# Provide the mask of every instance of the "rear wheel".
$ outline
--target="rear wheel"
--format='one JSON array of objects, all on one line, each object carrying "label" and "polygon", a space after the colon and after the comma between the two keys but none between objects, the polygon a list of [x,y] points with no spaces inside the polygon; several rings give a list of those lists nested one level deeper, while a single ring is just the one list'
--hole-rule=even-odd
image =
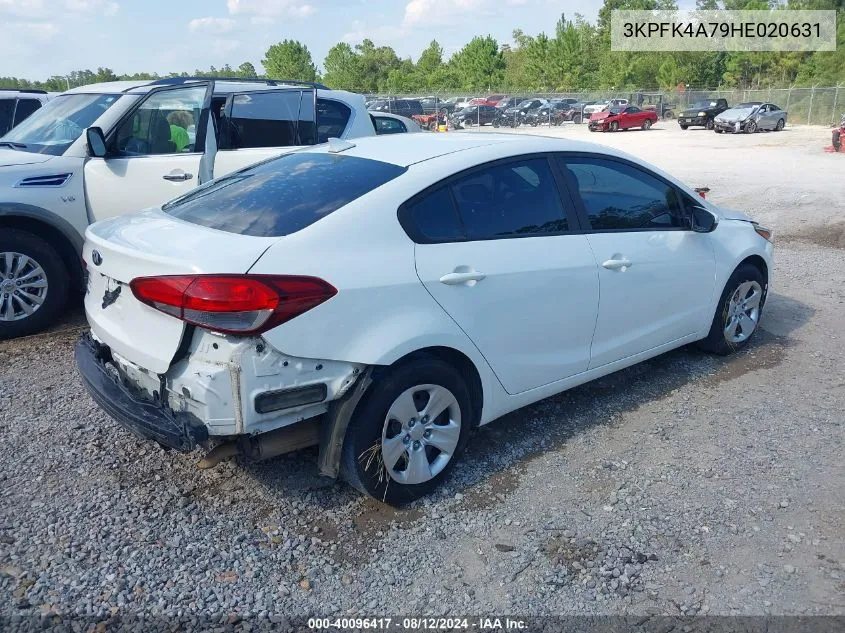
[{"label": "rear wheel", "polygon": [[708,130],[713,130],[715,126],[714,124],[714,120],[709,118],[706,122],[705,127]]},{"label": "rear wheel", "polygon": [[582,119],[581,115],[577,114],[575,115],[574,115],[572,120],[574,124],[580,124],[582,123]]},{"label": "rear wheel", "polygon": [[724,130],[716,128],[715,131],[718,134],[722,134]]},{"label": "rear wheel", "polygon": [[785,121],[783,119],[779,119],[776,125],[775,130],[777,131],[781,131],[783,130],[785,125]]},{"label": "rear wheel", "polygon": [[454,466],[467,441],[473,418],[473,411],[469,391],[459,372],[452,366],[436,358],[420,358],[390,369],[378,379],[353,415],[344,442],[341,460],[341,476],[358,490],[390,504],[408,503],[429,493],[440,484]]},{"label": "rear wheel", "polygon": [[742,264],[731,276],[722,294],[707,337],[697,344],[704,350],[721,355],[725,355],[746,346],[757,329],[764,304],[766,281],[762,273],[757,267],[750,264]]},{"label": "rear wheel", "polygon": [[688,125],[684,124],[680,124],[680,128],[683,130],[687,130],[688,129]]},{"label": "rear wheel", "polygon": [[1,229],[0,234],[0,339],[7,339],[36,333],[51,325],[58,317],[66,305],[70,278],[67,270],[57,251],[46,241],[33,233],[16,229]]},{"label": "rear wheel", "polygon": [[646,131],[650,129],[652,125],[652,121],[650,119],[646,119],[643,123],[642,126],[642,130]]}]

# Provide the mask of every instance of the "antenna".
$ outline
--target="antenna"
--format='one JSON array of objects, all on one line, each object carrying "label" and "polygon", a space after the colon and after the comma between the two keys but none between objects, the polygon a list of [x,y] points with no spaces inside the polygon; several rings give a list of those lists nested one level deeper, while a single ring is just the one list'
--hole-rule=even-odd
[{"label": "antenna", "polygon": [[333,137],[328,139],[328,153],[339,153],[356,147],[356,145],[352,142]]}]

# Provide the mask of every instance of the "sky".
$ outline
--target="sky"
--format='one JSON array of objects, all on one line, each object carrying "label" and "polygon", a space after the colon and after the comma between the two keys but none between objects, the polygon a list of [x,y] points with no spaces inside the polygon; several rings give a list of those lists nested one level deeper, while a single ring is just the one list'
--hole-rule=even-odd
[{"label": "sky", "polygon": [[85,68],[107,67],[119,74],[144,71],[160,73],[190,71],[249,61],[262,73],[261,59],[268,46],[286,38],[299,40],[308,46],[319,68],[330,47],[342,40],[353,45],[368,37],[378,45],[391,45],[401,57],[416,57],[433,38],[444,47],[447,57],[476,35],[492,35],[501,43],[510,42],[514,27],[532,35],[544,31],[551,34],[562,11],[570,18],[577,12],[594,21],[601,4],[600,0],[343,0],[0,0],[0,76],[14,76],[37,80]]}]

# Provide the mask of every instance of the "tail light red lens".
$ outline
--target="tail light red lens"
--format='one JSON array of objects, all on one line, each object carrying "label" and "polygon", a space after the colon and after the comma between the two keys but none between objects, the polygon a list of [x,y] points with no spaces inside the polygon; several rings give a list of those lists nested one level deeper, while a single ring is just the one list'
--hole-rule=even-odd
[{"label": "tail light red lens", "polygon": [[318,278],[301,276],[243,275],[178,275],[174,276],[143,277],[132,280],[130,286],[135,297],[143,303],[186,322],[219,332],[233,334],[258,334],[296,317],[333,297],[338,292],[332,285]]}]

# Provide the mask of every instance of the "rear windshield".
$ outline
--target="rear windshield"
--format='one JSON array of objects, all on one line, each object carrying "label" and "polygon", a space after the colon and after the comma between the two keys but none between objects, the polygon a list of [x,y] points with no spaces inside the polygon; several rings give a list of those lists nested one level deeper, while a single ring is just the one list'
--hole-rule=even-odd
[{"label": "rear windshield", "polygon": [[298,152],[272,159],[213,181],[163,206],[164,211],[177,218],[214,229],[250,236],[270,237],[287,235],[301,230],[405,172],[406,168],[392,164],[368,159],[332,154]]}]

